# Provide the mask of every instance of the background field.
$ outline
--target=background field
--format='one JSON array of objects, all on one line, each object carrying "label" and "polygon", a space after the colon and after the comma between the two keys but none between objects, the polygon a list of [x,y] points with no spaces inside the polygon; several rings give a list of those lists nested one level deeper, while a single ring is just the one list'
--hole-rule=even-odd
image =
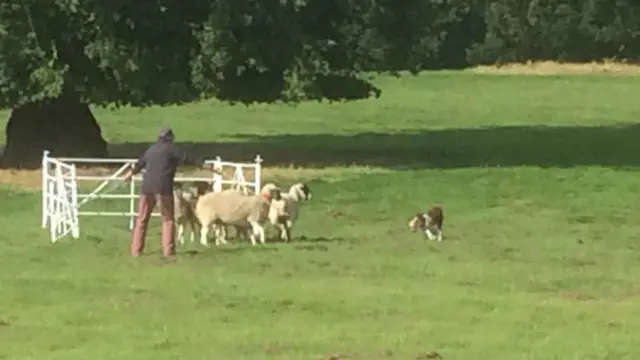
[{"label": "background field", "polygon": [[[210,102],[170,108],[95,110],[115,156],[136,156],[162,125],[172,125],[180,141],[193,152],[238,161],[251,160],[258,152],[265,158],[266,180],[275,180],[286,186],[304,179],[315,193],[311,202],[306,203],[292,243],[252,247],[242,244],[208,250],[192,244],[181,250],[176,263],[166,264],[159,255],[159,231],[153,223],[148,238],[148,256],[131,260],[127,253],[129,237],[125,219],[82,219],[82,239],[49,245],[46,231],[40,229],[39,178],[37,172],[0,172],[2,202],[0,222],[0,359],[142,359],[417,359],[440,355],[445,359],[581,359],[639,359],[640,297],[638,238],[640,213],[636,197],[640,190],[637,171],[640,131],[636,101],[640,78],[577,75],[536,77],[439,72],[412,78],[380,78],[375,81],[384,90],[382,99],[341,104],[263,105],[248,108]],[[437,245],[403,229],[410,215],[436,202],[446,210],[445,241]]]}]

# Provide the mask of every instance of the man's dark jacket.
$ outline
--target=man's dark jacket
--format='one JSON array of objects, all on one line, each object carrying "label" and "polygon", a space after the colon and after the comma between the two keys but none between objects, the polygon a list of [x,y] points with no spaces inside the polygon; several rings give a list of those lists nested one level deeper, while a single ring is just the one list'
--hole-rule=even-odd
[{"label": "man's dark jacket", "polygon": [[161,137],[156,143],[150,146],[139,160],[135,166],[136,173],[144,168],[141,190],[141,194],[150,194],[171,195],[173,192],[175,174],[178,166],[185,165],[200,165],[202,161],[196,161],[184,152],[180,151],[172,141]]}]

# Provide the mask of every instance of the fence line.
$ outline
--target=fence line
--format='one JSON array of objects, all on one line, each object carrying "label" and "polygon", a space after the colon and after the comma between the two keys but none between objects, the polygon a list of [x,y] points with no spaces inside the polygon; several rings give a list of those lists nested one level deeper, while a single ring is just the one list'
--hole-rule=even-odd
[{"label": "fence line", "polygon": [[[132,229],[136,214],[136,201],[138,197],[135,186],[141,182],[142,176],[138,175],[134,176],[128,184],[122,181],[121,177],[136,163],[138,159],[118,159],[51,157],[46,150],[43,155],[42,166],[42,227],[45,228],[49,222],[52,229],[52,242],[54,237],[54,224],[50,223],[54,218],[58,219],[61,215],[55,213],[60,202],[64,202],[74,208],[71,216],[94,216],[129,217],[129,228]],[[246,190],[250,187],[258,194],[261,184],[261,168],[262,160],[258,154],[253,163],[239,163],[223,161],[218,157],[213,160],[206,160],[204,164],[213,165],[215,169],[222,170],[226,167],[234,167],[234,174],[232,179],[224,179],[220,171],[212,171],[211,177],[197,176],[179,176],[175,177],[176,182],[205,181],[212,183],[213,191],[221,191],[225,185]],[[80,211],[81,206],[95,199],[129,200],[128,211]],[[102,176],[94,175],[77,175],[76,170],[76,164],[121,164],[119,168],[109,175]],[[79,193],[77,183],[81,181],[102,181],[89,193]],[[252,169],[254,181],[246,181],[244,173],[248,169]],[[64,184],[68,184],[72,190],[70,194],[62,188]],[[154,212],[151,216],[159,216],[159,212]],[[60,199],[61,194],[70,199]],[[119,190],[124,190],[119,193],[111,193]],[[72,196],[74,203],[70,202]]]}]

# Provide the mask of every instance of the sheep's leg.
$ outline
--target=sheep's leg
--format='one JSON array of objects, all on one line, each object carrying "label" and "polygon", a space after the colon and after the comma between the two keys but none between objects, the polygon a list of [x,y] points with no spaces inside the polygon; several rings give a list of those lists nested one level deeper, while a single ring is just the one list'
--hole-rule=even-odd
[{"label": "sheep's leg", "polygon": [[239,240],[245,240],[249,238],[248,234],[247,229],[246,227],[238,225],[233,225],[235,236],[236,239]]},{"label": "sheep's leg", "polygon": [[280,223],[278,226],[281,240],[282,240],[285,242],[289,242],[290,240],[290,230],[287,224]]},{"label": "sheep's leg", "polygon": [[214,233],[213,238],[214,236],[215,245],[218,246],[219,244],[219,238],[221,237],[220,230],[219,226],[217,224],[213,224],[212,227]]},{"label": "sheep's leg", "polygon": [[256,245],[256,237],[259,237],[260,242],[263,244],[265,243],[265,234],[264,229],[259,223],[252,221],[250,223],[252,230],[252,234],[250,238],[251,238],[252,245]]},{"label": "sheep's leg", "polygon": [[276,225],[278,233],[278,236],[280,240],[285,240],[285,229],[284,224],[278,223]]},{"label": "sheep's leg", "polygon": [[220,229],[220,225],[216,224],[214,224],[212,225],[213,229],[213,238],[215,241],[216,246],[220,246],[220,239],[223,235],[222,234],[222,230]]},{"label": "sheep's leg", "polygon": [[291,221],[289,220],[287,220],[286,223],[286,239],[287,241],[291,241],[291,233],[292,225],[293,225]]},{"label": "sheep's leg", "polygon": [[215,224],[215,242],[216,246],[225,245],[227,244],[226,238],[227,234],[226,227],[224,224]]},{"label": "sheep's leg", "polygon": [[220,238],[224,237],[224,232],[223,225],[214,224],[213,226],[214,232],[215,245],[218,246],[220,246]]},{"label": "sheep's leg", "polygon": [[198,229],[198,227],[195,220],[193,219],[191,219],[190,224],[191,233],[190,234],[190,241],[192,244],[195,240],[195,234],[197,233]]},{"label": "sheep's leg", "polygon": [[287,226],[285,229],[285,237],[287,242],[291,241],[291,228]]},{"label": "sheep's leg", "polygon": [[208,234],[210,225],[208,224],[203,223],[202,225],[201,223],[200,236],[200,243],[205,246],[208,246]]},{"label": "sheep's leg", "polygon": [[220,245],[224,245],[228,244],[227,240],[226,239],[228,235],[228,234],[227,230],[225,226],[220,226],[220,236],[218,240]]},{"label": "sheep's leg", "polygon": [[178,241],[180,245],[184,245],[184,240],[185,242],[184,235],[184,225],[182,221],[181,220],[178,224],[178,228],[177,235]]},{"label": "sheep's leg", "polygon": [[228,236],[228,232],[226,226],[227,225],[221,225],[219,226],[220,232],[219,243],[220,245],[224,245],[228,244],[226,237]]},{"label": "sheep's leg", "polygon": [[245,227],[239,226],[235,226],[236,236],[238,239],[247,240],[249,237],[248,233],[248,229]]},{"label": "sheep's leg", "polygon": [[253,225],[254,229],[254,233],[257,233],[258,236],[261,243],[261,244],[265,244],[266,241],[265,236],[265,232],[264,227],[257,223],[254,223]]}]

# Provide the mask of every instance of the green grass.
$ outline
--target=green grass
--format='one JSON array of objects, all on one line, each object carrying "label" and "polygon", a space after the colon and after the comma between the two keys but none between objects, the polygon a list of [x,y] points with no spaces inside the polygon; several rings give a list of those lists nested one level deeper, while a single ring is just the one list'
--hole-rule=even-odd
[{"label": "green grass", "polygon": [[[636,199],[640,186],[636,170],[639,134],[636,99],[640,78],[586,76],[554,77],[479,76],[445,72],[400,79],[381,78],[382,99],[342,104],[267,105],[248,108],[210,102],[181,107],[95,111],[116,154],[134,156],[143,143],[152,140],[160,126],[170,124],[193,151],[243,161],[260,151],[268,166],[294,163],[302,168],[272,170],[266,174],[287,186],[301,178],[309,182],[315,198],[305,204],[293,243],[251,247],[244,243],[206,250],[191,244],[180,251],[176,264],[164,264],[159,254],[159,229],[153,222],[148,238],[148,256],[132,260],[127,253],[129,237],[125,219],[82,218],[82,238],[49,245],[47,232],[39,228],[39,193],[17,187],[1,186],[0,249],[0,359],[96,360],[105,359],[327,359],[338,353],[353,359],[415,359],[423,353],[436,350],[445,359],[539,360],[546,359],[640,359],[639,259],[640,209]],[[445,241],[432,243],[404,229],[410,216],[436,202],[445,206]]]}]

